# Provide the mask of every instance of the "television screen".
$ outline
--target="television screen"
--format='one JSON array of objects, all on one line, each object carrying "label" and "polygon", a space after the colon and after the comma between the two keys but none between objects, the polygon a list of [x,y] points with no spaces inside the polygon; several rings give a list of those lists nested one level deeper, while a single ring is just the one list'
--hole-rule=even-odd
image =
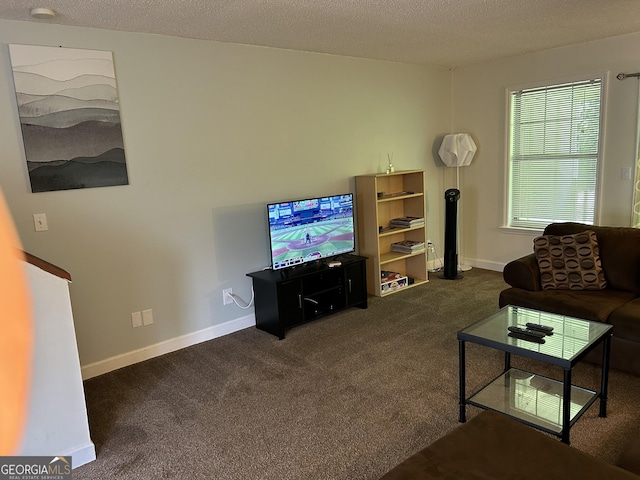
[{"label": "television screen", "polygon": [[355,251],[353,204],[353,195],[349,193],[340,195],[268,204],[269,229],[272,266],[274,270],[293,266],[316,260]]}]

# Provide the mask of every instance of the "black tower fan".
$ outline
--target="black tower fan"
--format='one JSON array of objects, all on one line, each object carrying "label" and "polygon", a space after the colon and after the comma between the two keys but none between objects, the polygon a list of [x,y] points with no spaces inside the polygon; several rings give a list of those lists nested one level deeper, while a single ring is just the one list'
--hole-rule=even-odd
[{"label": "black tower fan", "polygon": [[445,216],[444,259],[443,275],[440,278],[452,280],[460,279],[463,277],[458,274],[457,231],[457,205],[460,198],[460,190],[453,188],[445,191]]}]

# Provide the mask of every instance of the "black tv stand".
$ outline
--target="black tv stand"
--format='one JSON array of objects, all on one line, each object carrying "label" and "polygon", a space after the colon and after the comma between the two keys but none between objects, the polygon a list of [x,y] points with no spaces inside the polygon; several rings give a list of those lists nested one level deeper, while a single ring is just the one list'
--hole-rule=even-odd
[{"label": "black tv stand", "polygon": [[328,267],[328,261],[321,261],[281,270],[264,270],[246,274],[252,278],[255,295],[255,305],[256,327],[283,339],[288,328],[352,307],[367,308],[366,265],[366,257],[344,254],[329,261],[340,261],[340,266]]}]

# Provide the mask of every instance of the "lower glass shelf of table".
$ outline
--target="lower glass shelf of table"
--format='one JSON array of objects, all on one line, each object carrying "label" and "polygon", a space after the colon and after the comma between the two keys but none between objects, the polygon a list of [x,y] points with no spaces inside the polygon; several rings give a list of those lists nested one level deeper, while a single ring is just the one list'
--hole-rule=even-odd
[{"label": "lower glass shelf of table", "polygon": [[[606,417],[610,341],[612,334],[612,325],[516,306],[508,305],[488,317],[460,330],[457,335],[459,346],[459,422],[466,422],[465,406],[469,404],[503,413],[515,419],[560,437],[564,443],[570,444],[570,428],[596,399],[600,400],[599,417]],[[468,398],[466,394],[466,343],[475,344],[504,352],[505,363],[502,373],[479,391]],[[572,384],[572,369],[591,352],[601,344],[602,352],[600,391],[597,392]],[[512,354],[563,369],[563,382],[558,381],[511,367]],[[523,339],[512,335],[509,327],[524,327],[532,323],[552,327],[552,331],[537,339]]]},{"label": "lower glass shelf of table", "polygon": [[[559,435],[563,430],[563,383],[543,376],[512,368],[499,376],[468,399],[467,403],[478,407],[497,411],[549,433]],[[572,384],[570,400],[570,426],[574,423],[594,401],[598,399],[598,393]]]}]

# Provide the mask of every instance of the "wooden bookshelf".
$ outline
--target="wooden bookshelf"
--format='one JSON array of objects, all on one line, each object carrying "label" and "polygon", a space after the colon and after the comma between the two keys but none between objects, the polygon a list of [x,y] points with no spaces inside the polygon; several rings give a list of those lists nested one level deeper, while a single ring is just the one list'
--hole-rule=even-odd
[{"label": "wooden bookshelf", "polygon": [[[412,170],[389,173],[356,176],[356,190],[359,254],[367,257],[367,286],[369,295],[383,296],[426,283],[428,279],[426,250],[413,253],[403,253],[391,251],[391,244],[403,240],[411,240],[424,242],[426,248],[426,224],[408,228],[397,228],[389,229],[389,223],[392,219],[406,216],[425,217],[424,170]],[[382,292],[381,281],[381,271],[396,272],[412,279],[412,283],[393,291]]]}]

